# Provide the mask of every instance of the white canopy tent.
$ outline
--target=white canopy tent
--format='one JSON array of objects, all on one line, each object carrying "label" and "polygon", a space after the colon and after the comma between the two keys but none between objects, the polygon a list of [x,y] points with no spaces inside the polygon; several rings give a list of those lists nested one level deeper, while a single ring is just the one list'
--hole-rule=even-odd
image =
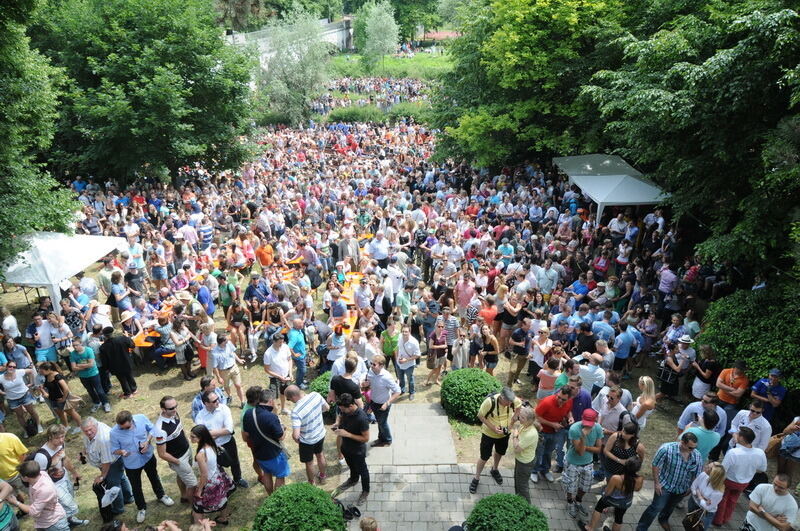
[{"label": "white canopy tent", "polygon": [[114,249],[127,250],[128,244],[124,238],[102,236],[72,235],[50,232],[38,232],[29,237],[31,247],[19,255],[14,262],[5,269],[4,283],[26,287],[43,287],[47,289],[52,300],[53,306],[57,310],[61,298],[60,283],[89,267]]},{"label": "white canopy tent", "polygon": [[575,184],[598,205],[597,220],[601,220],[605,206],[658,204],[669,196],[659,188],[645,179],[640,172],[631,166],[620,157],[614,155],[592,154],[587,155],[553,158],[554,164],[569,177],[570,183]]}]

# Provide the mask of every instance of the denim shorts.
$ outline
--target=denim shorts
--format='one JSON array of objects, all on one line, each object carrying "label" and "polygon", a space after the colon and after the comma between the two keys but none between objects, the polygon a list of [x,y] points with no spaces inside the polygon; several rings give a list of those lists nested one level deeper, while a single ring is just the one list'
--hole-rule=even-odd
[{"label": "denim shorts", "polygon": [[285,453],[281,452],[278,456],[269,460],[256,460],[262,470],[266,473],[278,478],[286,478],[290,473],[290,467]]},{"label": "denim shorts", "polygon": [[8,399],[8,404],[10,409],[16,409],[22,406],[33,404],[34,400],[30,392],[27,392],[24,396],[18,399]]}]

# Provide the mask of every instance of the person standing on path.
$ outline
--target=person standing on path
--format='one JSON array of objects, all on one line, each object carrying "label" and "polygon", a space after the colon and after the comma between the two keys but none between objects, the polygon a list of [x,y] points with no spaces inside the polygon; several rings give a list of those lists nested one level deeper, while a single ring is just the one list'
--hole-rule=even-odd
[{"label": "person standing on path", "polygon": [[767,483],[757,485],[749,497],[749,510],[746,515],[745,521],[754,531],[763,531],[784,530],[791,527],[796,518],[799,506],[789,491],[789,478],[786,474],[780,473],[774,477],[771,485]]},{"label": "person standing on path", "polygon": [[305,393],[299,386],[291,385],[286,390],[286,398],[295,404],[291,414],[292,437],[299,445],[300,461],[305,465],[308,482],[314,484],[315,476],[313,468],[313,462],[315,457],[319,471],[316,477],[320,485],[324,485],[327,479],[326,470],[327,465],[323,450],[325,434],[323,414],[331,408],[318,392]]},{"label": "person standing on path", "polygon": [[660,525],[665,529],[669,529],[669,519],[675,507],[690,491],[690,486],[703,469],[702,455],[696,450],[697,444],[697,437],[691,433],[684,433],[677,442],[664,443],[655,454],[652,463],[652,473],[654,484],[654,492],[652,501],[639,520],[636,531],[647,531],[657,516]]},{"label": "person standing on path", "polygon": [[401,394],[406,393],[406,379],[408,383],[409,400],[413,401],[415,397],[415,388],[414,371],[416,367],[416,360],[420,359],[421,353],[419,343],[411,334],[409,325],[404,325],[397,346],[397,370]]},{"label": "person standing on path", "polygon": [[482,424],[481,430],[480,455],[476,465],[476,473],[469,486],[469,491],[472,495],[476,493],[482,471],[489,459],[493,458],[490,474],[498,485],[502,485],[502,477],[498,469],[500,460],[507,450],[510,437],[510,428],[517,419],[517,410],[522,406],[522,402],[509,387],[504,387],[500,393],[487,397],[480,406],[477,416]]},{"label": "person standing on path", "polygon": [[114,327],[107,327],[103,329],[103,335],[106,339],[100,347],[100,357],[102,367],[117,378],[123,391],[122,398],[129,398],[137,394],[137,385],[132,373],[133,369],[133,364],[130,353],[135,346],[131,338],[123,334],[115,334]]},{"label": "person standing on path", "polygon": [[514,480],[515,494],[522,496],[529,504],[531,501],[530,496],[529,479],[535,465],[535,455],[539,437],[538,431],[535,422],[535,414],[532,408],[528,406],[522,406],[516,415],[520,425],[512,430],[510,442],[513,448],[515,457]]},{"label": "person standing on path", "polygon": [[562,484],[566,493],[567,511],[570,517],[575,518],[580,514],[581,517],[588,517],[588,512],[582,505],[583,496],[591,490],[593,475],[593,456],[599,454],[603,447],[603,429],[597,422],[598,415],[594,409],[585,409],[580,420],[572,424],[567,432],[571,445],[566,454],[565,468],[562,477]]},{"label": "person standing on path", "polygon": [[155,422],[153,432],[156,442],[156,447],[159,458],[167,462],[170,469],[175,473],[181,501],[183,503],[191,503],[194,498],[195,490],[198,483],[197,478],[192,468],[192,453],[188,438],[186,436],[182,422],[177,412],[178,402],[173,396],[164,396],[160,402],[161,413]]},{"label": "person standing on path", "polygon": [[[539,401],[535,409],[537,420],[542,425],[541,440],[536,452],[536,466],[530,480],[537,484],[540,474],[550,483],[555,479],[551,471],[551,459],[553,451],[562,448],[566,441],[567,429],[571,424],[571,411],[573,403],[572,394],[572,388],[564,385],[558,392]],[[557,466],[563,470],[564,463],[557,463]]]},{"label": "person standing on path", "polygon": [[367,376],[370,383],[372,409],[378,424],[378,439],[370,445],[374,447],[382,447],[391,445],[392,439],[388,419],[391,405],[400,395],[400,387],[397,382],[385,368],[386,358],[379,354],[373,357],[373,365]]},{"label": "person standing on path", "polygon": [[753,443],[756,437],[754,431],[750,428],[742,426],[732,439],[735,443],[735,447],[729,449],[724,458],[722,464],[725,469],[725,490],[713,521],[714,526],[721,526],[726,524],[730,521],[741,493],[745,490],[757,472],[765,472],[767,467],[766,455],[762,449],[754,447]]},{"label": "person standing on path", "polygon": [[366,444],[369,439],[369,420],[363,409],[359,408],[350,394],[345,393],[338,397],[337,405],[340,413],[337,422],[332,428],[338,437],[342,437],[342,452],[350,471],[350,477],[332,493],[332,498],[358,483],[360,476],[362,491],[358,499],[357,505],[361,505],[366,501],[370,491],[370,477],[366,459]]},{"label": "person standing on path", "polygon": [[216,444],[226,451],[220,455],[220,465],[224,467],[230,467],[236,485],[243,488],[248,488],[249,484],[242,476],[236,441],[233,437],[234,431],[233,418],[229,407],[221,402],[219,397],[214,391],[207,391],[202,394],[203,409],[198,412],[195,418],[195,422],[206,426],[214,439]]},{"label": "person standing on path", "polygon": [[118,413],[116,417],[116,424],[112,429],[110,435],[110,445],[112,453],[122,456],[122,460],[131,485],[138,511],[136,519],[139,524],[145,521],[147,506],[142,489],[141,473],[143,469],[146,474],[157,499],[166,506],[174,506],[174,501],[166,495],[157,470],[157,464],[151,442],[153,437],[153,424],[142,414],[132,415],[127,409]]}]

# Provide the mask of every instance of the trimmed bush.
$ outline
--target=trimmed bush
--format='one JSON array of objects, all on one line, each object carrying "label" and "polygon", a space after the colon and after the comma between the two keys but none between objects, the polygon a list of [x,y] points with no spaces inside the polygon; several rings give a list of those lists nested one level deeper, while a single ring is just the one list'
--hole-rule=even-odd
[{"label": "trimmed bush", "polygon": [[346,528],[341,509],[335,505],[330,495],[318,487],[305,483],[297,483],[284,486],[278,489],[261,504],[253,523],[252,531],[277,531],[281,530],[304,531],[319,531],[325,529],[333,531],[344,531]]},{"label": "trimmed bush", "polygon": [[492,495],[482,499],[475,505],[466,522],[466,526],[469,531],[547,531],[549,527],[547,518],[541,510],[527,503],[525,499],[517,495],[500,493]]},{"label": "trimmed bush", "polygon": [[317,392],[321,394],[324,398],[327,396],[330,385],[330,381],[332,377],[332,373],[329,370],[311,381],[308,390],[310,392]]},{"label": "trimmed bush", "polygon": [[470,423],[477,423],[477,413],[482,403],[489,394],[499,392],[502,386],[495,378],[484,371],[476,368],[468,368],[450,372],[443,380],[440,393],[442,405],[449,416]]},{"label": "trimmed bush", "polygon": [[385,122],[386,116],[377,106],[373,105],[358,106],[354,105],[347,107],[341,107],[331,110],[327,117],[327,122],[343,122],[347,123],[360,122]]},{"label": "trimmed bush", "polygon": [[699,344],[708,344],[716,351],[718,360],[726,367],[738,360],[746,361],[748,377],[754,382],[767,376],[771,368],[779,368],[783,373],[782,383],[790,392],[776,413],[779,419],[785,420],[800,414],[800,392],[792,391],[800,389],[800,358],[797,354],[797,347],[800,343],[800,322],[797,317],[800,312],[800,300],[796,297],[794,286],[777,284],[768,288],[756,290],[740,290],[712,303],[704,315],[702,331],[696,339]]}]

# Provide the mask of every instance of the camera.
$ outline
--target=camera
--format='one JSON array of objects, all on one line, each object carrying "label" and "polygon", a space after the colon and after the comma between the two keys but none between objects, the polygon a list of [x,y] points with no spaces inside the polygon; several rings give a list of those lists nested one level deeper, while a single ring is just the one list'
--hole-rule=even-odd
[{"label": "camera", "polygon": [[508,427],[502,427],[502,431],[504,435],[509,435],[510,431],[509,431]]}]

